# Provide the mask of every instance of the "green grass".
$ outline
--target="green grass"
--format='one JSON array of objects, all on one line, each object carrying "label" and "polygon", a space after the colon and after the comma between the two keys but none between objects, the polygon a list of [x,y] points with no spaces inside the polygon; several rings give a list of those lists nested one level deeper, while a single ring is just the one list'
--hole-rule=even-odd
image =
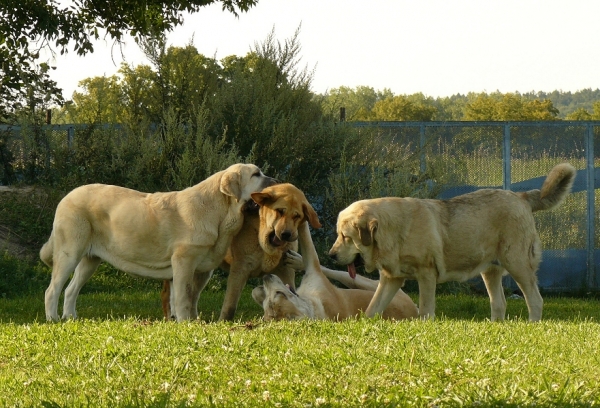
[{"label": "green grass", "polygon": [[437,299],[438,318],[432,322],[414,321],[394,322],[364,319],[339,323],[310,321],[266,323],[260,320],[261,308],[250,299],[250,287],[245,288],[235,323],[215,323],[223,295],[218,285],[202,294],[200,301],[201,320],[187,323],[162,322],[158,287],[118,285],[118,277],[98,276],[97,280],[111,280],[114,286],[90,282],[91,286],[78,300],[79,320],[52,324],[43,322],[43,295],[40,291],[12,299],[0,299],[0,406],[269,406],[456,406],[465,405],[494,406],[587,406],[600,404],[600,357],[597,352],[600,338],[600,301],[593,299],[545,297],[544,321],[538,324],[528,324],[525,301],[517,299],[508,299],[508,320],[501,323],[489,323],[489,301],[484,295],[440,295]]}]

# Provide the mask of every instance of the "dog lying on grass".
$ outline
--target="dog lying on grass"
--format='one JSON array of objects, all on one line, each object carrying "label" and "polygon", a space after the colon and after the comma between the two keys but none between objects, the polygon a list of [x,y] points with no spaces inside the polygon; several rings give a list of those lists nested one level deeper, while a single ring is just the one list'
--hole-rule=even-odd
[{"label": "dog lying on grass", "polygon": [[446,200],[403,198],[391,197],[357,201],[339,213],[337,224],[337,238],[328,254],[339,264],[346,265],[351,276],[356,275],[355,263],[363,263],[368,272],[378,269],[380,273],[380,284],[365,314],[370,317],[383,312],[407,279],[416,279],[419,287],[419,310],[421,316],[433,318],[435,311],[435,296],[436,284],[448,281],[469,279],[479,274],[483,277],[490,299],[492,320],[503,320],[506,312],[506,302],[502,286],[502,276],[508,272],[518,284],[526,300],[531,321],[539,321],[542,316],[543,301],[538,289],[536,272],[541,259],[541,245],[532,212],[553,209],[562,203],[571,190],[576,173],[574,167],[567,163],[556,165],[549,173],[540,190],[533,190],[517,193],[505,190],[485,189]]},{"label": "dog lying on grass", "polygon": [[[283,263],[283,254],[290,249],[297,249],[298,227],[301,223],[307,222],[316,229],[322,227],[316,213],[301,190],[289,183],[273,185],[250,195],[258,207],[258,211],[246,210],[243,227],[233,239],[221,267],[229,272],[224,302],[219,320],[232,320],[243,289],[249,278],[261,276],[271,272],[293,289],[295,285],[295,269]],[[163,312],[167,320],[171,317],[170,301],[171,303],[170,282],[165,280],[161,294]]]},{"label": "dog lying on grass", "polygon": [[[264,275],[263,284],[252,291],[253,299],[264,308],[264,320],[300,319],[304,318],[317,319],[342,320],[359,316],[367,308],[372,298],[378,282],[359,276],[352,280],[345,272],[331,270],[321,266],[306,222],[299,227],[299,234],[300,246],[303,256],[292,252],[286,256],[288,264],[299,270],[304,268],[305,272],[300,286],[297,291],[286,285],[276,275]],[[418,316],[418,309],[410,297],[400,290],[396,294],[382,314],[384,318],[401,320]],[[329,281],[328,277],[339,281],[352,289],[342,289],[335,286]]]}]

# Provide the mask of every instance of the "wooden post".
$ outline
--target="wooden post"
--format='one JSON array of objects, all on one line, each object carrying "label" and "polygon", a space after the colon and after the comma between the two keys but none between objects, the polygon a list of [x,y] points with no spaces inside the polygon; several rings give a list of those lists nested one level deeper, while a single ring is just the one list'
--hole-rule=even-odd
[{"label": "wooden post", "polygon": [[345,107],[340,107],[340,122],[345,122],[346,116],[346,114]]},{"label": "wooden post", "polygon": [[49,125],[51,124],[52,117],[52,113],[51,109],[47,109],[46,114],[46,124]]}]

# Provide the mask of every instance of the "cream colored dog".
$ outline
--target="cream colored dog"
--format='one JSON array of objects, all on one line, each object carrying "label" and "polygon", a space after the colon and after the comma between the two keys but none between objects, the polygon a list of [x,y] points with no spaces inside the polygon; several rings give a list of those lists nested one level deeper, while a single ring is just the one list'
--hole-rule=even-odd
[{"label": "cream colored dog", "polygon": [[[271,273],[276,275],[291,288],[295,287],[295,269],[283,263],[283,254],[290,249],[297,249],[298,226],[307,220],[315,229],[321,227],[316,213],[301,190],[291,184],[284,183],[271,186],[251,195],[254,201],[259,206],[258,213],[246,210],[243,227],[234,238],[221,267],[229,272],[224,301],[219,320],[233,320],[242,291],[249,278]],[[171,315],[170,283],[165,281],[161,295],[163,311],[167,320]]]},{"label": "cream colored dog", "polygon": [[[366,309],[373,296],[377,283],[369,279],[359,276],[352,280],[345,272],[331,270],[321,266],[306,222],[299,227],[300,246],[303,253],[303,257],[292,252],[286,255],[289,264],[298,270],[302,269],[306,271],[299,289],[296,291],[286,285],[275,275],[265,275],[263,279],[264,285],[254,289],[252,293],[253,299],[264,308],[264,320],[299,319],[303,318],[339,320],[355,317]],[[404,319],[418,316],[418,311],[412,299],[400,289],[383,312],[383,317],[393,319]],[[335,286],[327,279],[328,277],[339,281],[352,289],[342,289]]]},{"label": "cream colored dog", "polygon": [[52,233],[40,252],[41,259],[52,268],[51,282],[45,293],[46,320],[58,321],[58,302],[60,293],[70,274],[74,271],[74,275],[65,292],[63,318],[76,318],[76,299],[80,290],[103,260],[130,274],[157,279],[173,279],[175,309],[179,321],[197,317],[197,304],[200,293],[212,274],[212,270],[221,263],[234,237],[244,224],[242,210],[253,194],[276,181],[264,175],[257,166],[250,164],[236,164],[183,191],[151,194],[111,185],[92,184],[79,187],[67,194],[57,206]]},{"label": "cream colored dog", "polygon": [[337,224],[337,238],[328,254],[339,264],[348,266],[349,274],[355,274],[355,262],[362,259],[367,271],[380,270],[380,284],[365,314],[370,317],[382,312],[406,279],[416,279],[420,288],[419,310],[422,317],[433,317],[435,310],[435,291],[437,283],[455,280],[466,280],[481,273],[490,297],[492,320],[501,320],[505,318],[506,304],[501,280],[506,271],[514,278],[526,298],[530,321],[539,321],[542,315],[543,301],[538,289],[536,272],[541,259],[541,247],[532,212],[554,208],[560,204],[570,192],[576,173],[570,164],[565,163],[553,167],[541,189],[517,193],[505,190],[485,189],[446,200],[403,198],[385,198],[357,201],[339,213]]}]

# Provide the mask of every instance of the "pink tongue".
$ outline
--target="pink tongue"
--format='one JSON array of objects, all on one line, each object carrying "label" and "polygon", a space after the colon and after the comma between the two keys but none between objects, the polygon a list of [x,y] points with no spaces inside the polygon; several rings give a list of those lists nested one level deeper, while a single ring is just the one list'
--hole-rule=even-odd
[{"label": "pink tongue", "polygon": [[275,235],[274,235],[272,240],[272,244],[275,246],[279,246],[283,244],[284,242],[281,240]]},{"label": "pink tongue", "polygon": [[354,263],[350,263],[352,264],[347,265],[348,269],[348,272],[351,278],[354,279],[356,278],[356,269]]}]

